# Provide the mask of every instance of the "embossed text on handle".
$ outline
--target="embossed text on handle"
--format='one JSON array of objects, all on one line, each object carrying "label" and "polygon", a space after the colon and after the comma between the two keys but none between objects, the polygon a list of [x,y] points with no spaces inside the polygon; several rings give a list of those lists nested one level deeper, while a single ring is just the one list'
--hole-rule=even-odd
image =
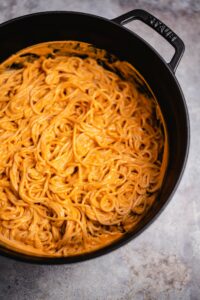
[{"label": "embossed text on handle", "polygon": [[177,37],[174,33],[173,31],[172,31],[164,24],[156,18],[152,16],[149,16],[149,20],[148,20],[149,22],[152,26],[154,28],[162,35],[172,42],[174,42],[177,38]]}]

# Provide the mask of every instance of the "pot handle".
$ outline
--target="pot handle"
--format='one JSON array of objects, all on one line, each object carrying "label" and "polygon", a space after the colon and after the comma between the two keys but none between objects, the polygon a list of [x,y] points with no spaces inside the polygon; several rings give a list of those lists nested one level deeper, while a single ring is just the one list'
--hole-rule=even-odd
[{"label": "pot handle", "polygon": [[175,72],[177,67],[184,52],[185,48],[183,41],[168,27],[162,22],[158,19],[146,11],[140,9],[136,9],[122,15],[111,20],[114,22],[118,24],[123,25],[132,21],[133,20],[139,20],[143,22],[155,30],[171,44],[175,49],[175,53],[171,60],[168,64],[174,73]]}]

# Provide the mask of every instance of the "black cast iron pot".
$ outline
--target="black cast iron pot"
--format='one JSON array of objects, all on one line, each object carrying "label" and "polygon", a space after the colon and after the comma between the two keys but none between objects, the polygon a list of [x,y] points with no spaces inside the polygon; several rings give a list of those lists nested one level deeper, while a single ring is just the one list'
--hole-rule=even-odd
[{"label": "black cast iron pot", "polygon": [[[123,245],[135,237],[140,233],[158,216],[174,193],[179,182],[184,169],[188,153],[189,143],[189,121],[187,109],[183,94],[174,74],[177,66],[184,52],[184,44],[178,36],[164,24],[156,18],[147,12],[142,10],[134,10],[112,20],[108,20],[104,18],[88,14],[73,12],[50,12],[38,13],[20,17],[4,23],[0,27],[0,62],[21,49],[31,45],[47,41],[66,40],[78,40],[93,44],[97,47],[105,49],[123,59],[128,61],[134,65],[146,80],[152,89],[159,103],[167,126],[169,142],[169,161],[166,174],[161,191],[157,200],[147,214],[133,231],[126,234],[123,238],[104,248],[90,253],[70,257],[52,258],[31,256],[19,253],[1,246],[0,247],[0,254],[28,262],[53,264],[56,263],[69,263],[81,261],[96,257],[109,252]],[[122,25],[136,19],[140,20],[150,26],[165,38],[175,49],[175,53],[170,63],[168,65],[157,52],[141,38],[129,30],[125,29]]]}]

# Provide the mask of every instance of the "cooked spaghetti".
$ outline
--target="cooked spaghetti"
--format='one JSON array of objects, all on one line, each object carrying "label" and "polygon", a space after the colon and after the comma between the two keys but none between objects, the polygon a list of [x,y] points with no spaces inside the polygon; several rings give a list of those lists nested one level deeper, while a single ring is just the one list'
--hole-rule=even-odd
[{"label": "cooked spaghetti", "polygon": [[0,244],[19,251],[36,255],[61,256],[73,255],[91,251],[102,247],[121,237],[128,231],[135,227],[153,203],[162,184],[167,162],[167,143],[166,130],[160,110],[153,94],[144,80],[131,64],[120,60],[104,51],[85,43],[69,41],[43,43],[25,49],[12,56],[0,65],[0,233]]}]

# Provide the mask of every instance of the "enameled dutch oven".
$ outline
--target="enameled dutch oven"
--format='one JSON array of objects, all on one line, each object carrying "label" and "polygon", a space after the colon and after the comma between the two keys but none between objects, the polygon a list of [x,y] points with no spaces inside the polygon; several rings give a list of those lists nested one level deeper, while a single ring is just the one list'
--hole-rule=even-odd
[{"label": "enameled dutch oven", "polygon": [[[112,20],[84,13],[59,11],[31,14],[11,20],[0,25],[0,62],[22,49],[31,45],[47,41],[76,40],[94,44],[96,47],[105,49],[123,59],[128,61],[134,65],[137,70],[141,73],[152,89],[158,101],[165,120],[168,133],[169,149],[169,160],[166,175],[160,192],[157,200],[152,207],[134,230],[126,234],[119,240],[103,248],[90,253],[67,257],[61,257],[55,258],[31,256],[16,252],[3,246],[0,246],[0,254],[24,261],[28,262],[45,264],[65,263],[69,263],[81,261],[100,256],[120,247],[130,241],[140,233],[158,216],[172,196],[177,187],[184,169],[188,153],[189,143],[189,121],[187,109],[183,94],[175,76],[175,71],[184,51],[184,45],[182,41],[175,33],[159,20],[147,12],[142,10],[134,10]],[[175,49],[175,53],[170,63],[166,63],[158,53],[138,35],[123,27],[123,24],[133,21],[131,20],[139,20],[145,23],[155,30],[167,40]]]}]

